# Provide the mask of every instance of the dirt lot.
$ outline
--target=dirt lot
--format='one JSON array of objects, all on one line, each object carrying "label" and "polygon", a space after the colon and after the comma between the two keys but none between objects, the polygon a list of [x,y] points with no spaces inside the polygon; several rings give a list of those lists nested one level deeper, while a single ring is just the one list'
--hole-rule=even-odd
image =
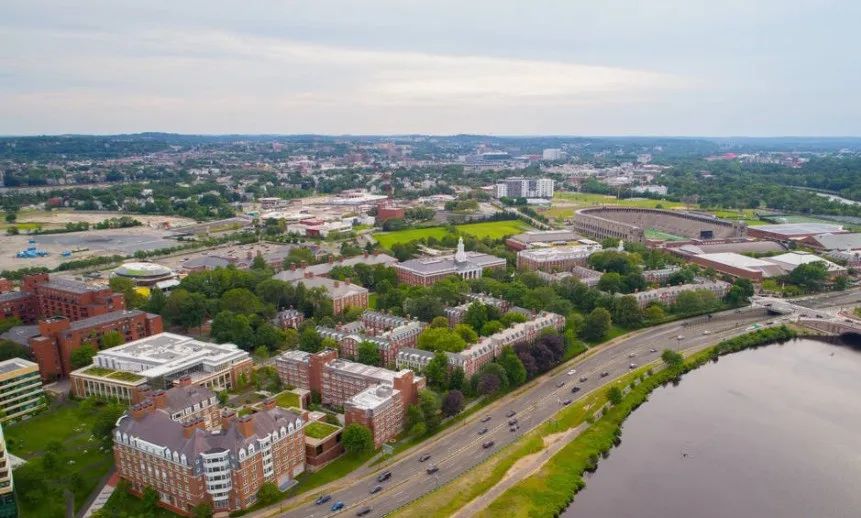
[{"label": "dirt lot", "polygon": [[17,223],[39,223],[45,228],[61,227],[68,223],[87,222],[91,224],[98,223],[106,219],[124,216],[130,216],[142,222],[144,226],[155,227],[162,227],[166,224],[172,227],[179,227],[194,224],[194,220],[188,218],[154,215],[137,215],[115,212],[87,212],[64,210],[43,211],[39,210],[25,210],[18,213]]}]

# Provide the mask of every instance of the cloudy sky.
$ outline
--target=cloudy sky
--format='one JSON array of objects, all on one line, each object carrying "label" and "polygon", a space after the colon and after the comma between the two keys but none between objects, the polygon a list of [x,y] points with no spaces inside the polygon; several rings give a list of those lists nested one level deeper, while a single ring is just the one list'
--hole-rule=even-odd
[{"label": "cloudy sky", "polygon": [[192,133],[324,133],[329,134],[452,133],[605,135],[861,135],[861,2],[854,0],[562,0],[556,1],[412,0],[263,0],[81,1],[4,0],[0,15],[0,134],[107,133],[154,131]]}]

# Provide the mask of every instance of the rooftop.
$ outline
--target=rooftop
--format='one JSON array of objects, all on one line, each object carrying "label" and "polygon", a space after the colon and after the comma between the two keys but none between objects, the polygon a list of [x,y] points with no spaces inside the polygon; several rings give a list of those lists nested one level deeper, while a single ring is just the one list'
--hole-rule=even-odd
[{"label": "rooftop", "polygon": [[157,277],[173,275],[173,271],[167,267],[156,263],[146,262],[128,262],[114,269],[113,273],[117,275],[128,277]]},{"label": "rooftop", "polygon": [[343,281],[339,281],[324,277],[312,277],[310,278],[302,278],[291,282],[297,284],[301,284],[310,289],[320,287],[324,288],[331,297],[343,297],[368,291],[366,288]]},{"label": "rooftop", "polygon": [[303,279],[306,272],[313,272],[314,276],[326,276],[334,266],[354,266],[358,264],[377,265],[377,264],[388,265],[393,265],[397,263],[397,259],[386,254],[368,254],[366,257],[364,254],[353,257],[309,266],[304,268],[290,269],[279,272],[273,278],[284,281],[291,281]]},{"label": "rooftop", "polygon": [[114,322],[121,319],[130,318],[140,315],[148,315],[152,317],[156,316],[140,310],[132,309],[134,310],[119,310],[71,322],[70,327],[71,330],[85,329],[91,327],[97,326],[106,323]]},{"label": "rooftop", "polygon": [[547,231],[531,231],[515,235],[509,238],[527,244],[533,243],[550,242],[564,242],[573,241],[581,239],[581,236],[570,230],[549,230]]},{"label": "rooftop", "polygon": [[834,234],[829,233],[813,236],[810,238],[815,241],[823,248],[827,250],[852,250],[861,249],[861,233],[850,233]]},{"label": "rooftop", "polygon": [[0,294],[0,302],[7,302],[25,298],[32,296],[32,294],[24,292],[16,291],[11,291],[4,293]]},{"label": "rooftop", "polygon": [[397,265],[400,268],[426,274],[454,273],[459,271],[503,265],[505,264],[505,259],[491,255],[477,252],[465,252],[465,260],[462,262],[455,261],[454,255],[435,257],[425,257],[406,261]]},{"label": "rooftop", "polygon": [[371,366],[338,358],[328,363],[325,368],[331,369],[361,377],[375,379],[382,383],[392,384],[398,373],[394,371],[380,367]]},{"label": "rooftop", "polygon": [[394,394],[400,392],[388,385],[378,385],[367,388],[356,394],[346,402],[346,405],[360,409],[371,410],[375,409],[389,402]]},{"label": "rooftop", "polygon": [[60,277],[51,277],[49,281],[40,284],[40,286],[65,291],[80,294],[97,291],[99,291],[106,288],[98,287],[94,287],[82,282],[72,279]]},{"label": "rooftop", "polygon": [[752,227],[752,230],[768,232],[776,234],[780,234],[787,237],[815,234],[833,233],[844,232],[843,226],[839,225],[819,223],[814,223],[793,223],[766,225]]},{"label": "rooftop", "polygon": [[32,368],[38,368],[37,364],[28,360],[19,358],[12,358],[0,362],[0,374],[7,374],[18,370]]},{"label": "rooftop", "polygon": [[564,246],[559,247],[530,249],[519,251],[517,256],[539,261],[544,261],[561,260],[571,258],[582,258],[600,250],[603,247],[597,245]]}]

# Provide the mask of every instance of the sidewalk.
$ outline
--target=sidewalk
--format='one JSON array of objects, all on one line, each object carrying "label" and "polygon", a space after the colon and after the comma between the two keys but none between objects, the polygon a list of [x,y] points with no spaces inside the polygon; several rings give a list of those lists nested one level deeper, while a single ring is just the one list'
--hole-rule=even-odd
[{"label": "sidewalk", "polygon": [[102,508],[113,493],[119,481],[119,475],[114,471],[108,478],[101,489],[81,516],[84,518],[89,518],[94,513]]}]

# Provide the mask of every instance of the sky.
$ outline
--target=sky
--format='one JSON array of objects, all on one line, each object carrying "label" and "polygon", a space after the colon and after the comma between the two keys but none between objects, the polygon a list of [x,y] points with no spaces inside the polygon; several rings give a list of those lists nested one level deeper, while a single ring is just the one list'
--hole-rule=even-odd
[{"label": "sky", "polygon": [[106,134],[157,131],[206,134],[249,133],[575,135],[782,136],[861,136],[861,30],[861,3],[856,0],[564,0],[557,1],[265,0],[83,1],[4,0],[0,15],[0,135],[83,133]]}]

